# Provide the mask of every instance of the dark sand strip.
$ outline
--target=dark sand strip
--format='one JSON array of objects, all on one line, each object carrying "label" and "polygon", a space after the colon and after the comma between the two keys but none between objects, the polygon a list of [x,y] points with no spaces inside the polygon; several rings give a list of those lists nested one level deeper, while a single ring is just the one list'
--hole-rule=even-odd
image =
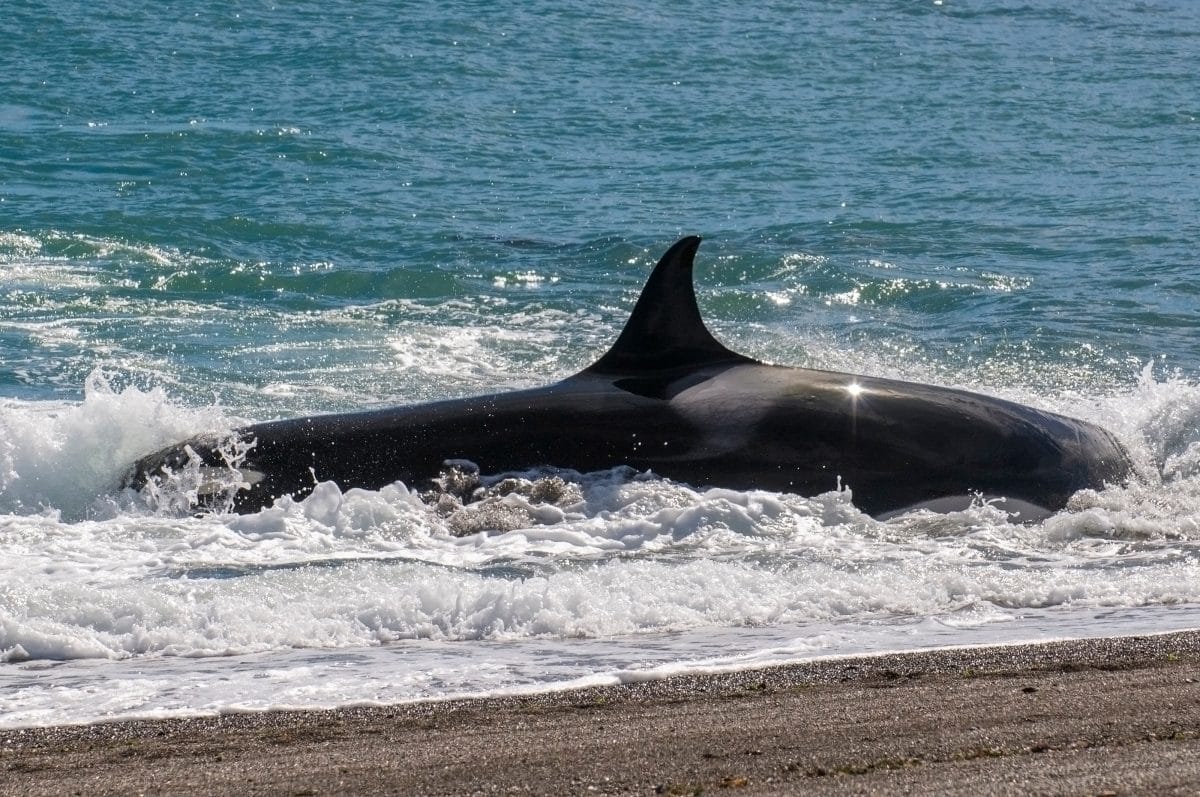
[{"label": "dark sand strip", "polygon": [[1200,631],[1165,635],[894,655],[802,664],[726,675],[690,677],[529,697],[400,705],[396,707],[233,715],[201,719],[126,722],[0,732],[0,790],[5,794],[468,794],[472,793],[734,795],[769,794],[1200,794]]}]

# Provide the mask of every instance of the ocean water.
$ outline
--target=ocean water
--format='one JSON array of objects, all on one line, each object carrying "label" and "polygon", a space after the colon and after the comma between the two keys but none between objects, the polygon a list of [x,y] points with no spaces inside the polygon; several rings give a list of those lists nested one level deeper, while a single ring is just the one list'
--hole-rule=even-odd
[{"label": "ocean water", "polygon": [[[483,3],[267,2],[205,7],[16,2],[5,5],[0,85],[0,727],[520,692],[876,651],[1200,627],[1200,349],[1196,341],[1200,191],[1200,6],[1188,2],[1079,4],[929,0],[906,3],[525,4],[505,11]],[[653,262],[680,234],[704,235],[697,271],[699,303],[713,331],[732,348],[765,360],[963,387],[1087,419],[1112,431],[1132,453],[1139,475],[1128,485],[1082,495],[1041,525],[1018,525],[997,506],[876,521],[855,509],[852,489],[813,497],[699,488],[621,469],[575,477],[576,490],[557,503],[498,496],[465,535],[403,483],[367,492],[322,483],[312,497],[247,516],[193,516],[120,487],[136,458],[190,435],[250,422],[542,385],[588,365],[615,339]]]}]

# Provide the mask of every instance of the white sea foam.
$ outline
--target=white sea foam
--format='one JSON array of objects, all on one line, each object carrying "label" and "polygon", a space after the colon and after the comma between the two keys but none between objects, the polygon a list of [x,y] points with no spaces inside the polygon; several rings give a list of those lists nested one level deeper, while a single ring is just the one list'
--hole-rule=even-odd
[{"label": "white sea foam", "polygon": [[170,403],[162,389],[143,391],[134,387],[115,391],[102,371],[96,371],[86,380],[82,403],[0,401],[0,513],[49,512],[59,514],[69,522],[112,503],[126,469],[139,457],[203,430],[230,428],[232,424],[219,407],[186,410]]},{"label": "white sea foam", "polygon": [[[237,422],[216,405],[192,410],[172,402],[163,391],[113,387],[100,372],[89,378],[82,403],[6,402],[0,405],[0,652],[0,679],[20,686],[0,711],[0,725],[60,721],[79,704],[64,687],[59,703],[27,677],[45,662],[68,662],[75,683],[124,683],[100,703],[107,716],[345,703],[552,687],[627,670],[664,672],[705,660],[750,667],[736,656],[750,633],[798,640],[789,657],[836,652],[882,628],[890,647],[951,644],[954,629],[987,642],[990,629],[1072,617],[1073,633],[1099,633],[1111,612],[1163,611],[1200,604],[1200,477],[1196,468],[1200,388],[1176,376],[1160,381],[1149,372],[1124,394],[1039,401],[1109,426],[1134,453],[1144,477],[1129,486],[1076,495],[1071,508],[1038,525],[1014,525],[1001,507],[984,504],[950,515],[916,513],[881,523],[855,510],[850,490],[810,498],[757,491],[703,490],[622,469],[592,474],[566,474],[579,488],[550,503],[517,490],[465,508],[505,519],[459,524],[399,482],[377,491],[345,490],[325,482],[303,501],[284,500],[256,514],[193,516],[155,509],[119,486],[128,464],[145,453],[195,433],[227,429]],[[473,645],[509,645],[514,664],[495,672],[447,664]],[[85,666],[89,661],[191,661],[213,665],[162,665],[163,679]],[[222,692],[223,667],[281,683],[257,701],[252,690]],[[365,655],[360,688],[330,675],[340,661]],[[612,667],[608,656],[615,641],[627,651],[645,645],[657,652]],[[679,635],[715,640],[704,656],[672,641]],[[568,658],[579,643],[573,667],[562,670],[544,659],[548,645]],[[427,666],[447,673],[442,685],[428,678]]]},{"label": "white sea foam", "polygon": [[310,709],[508,695],[639,682],[681,674],[727,672],[800,661],[926,648],[987,645],[1106,635],[1159,633],[1200,626],[1200,611],[1187,606],[1166,608],[1030,611],[1017,621],[987,624],[915,618],[890,624],[839,623],[725,628],[595,639],[453,642],[423,641],[345,650],[300,649],[202,659],[140,658],[104,663],[86,660],[61,663],[31,662],[0,667],[0,727],[77,724],[117,719],[178,717],[286,709]]}]

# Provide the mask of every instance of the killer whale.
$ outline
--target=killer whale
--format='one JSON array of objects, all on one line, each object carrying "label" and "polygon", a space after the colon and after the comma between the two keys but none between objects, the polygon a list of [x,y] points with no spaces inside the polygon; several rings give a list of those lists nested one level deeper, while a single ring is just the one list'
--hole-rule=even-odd
[{"label": "killer whale", "polygon": [[[972,500],[997,498],[1027,521],[1061,510],[1076,491],[1124,482],[1132,471],[1129,458],[1111,434],[1095,425],[997,398],[961,390],[851,374],[766,364],[725,348],[705,326],[694,293],[693,264],[700,237],[680,239],[660,258],[615,344],[591,366],[559,382],[539,388],[386,409],[306,417],[255,424],[235,431],[240,461],[230,461],[228,442],[199,436],[137,461],[126,484],[142,489],[188,467],[234,477],[223,508],[246,513],[266,507],[282,496],[304,497],[318,481],[332,480],[342,488],[376,489],[399,480],[413,486],[437,477],[447,461],[468,460],[490,475],[549,466],[587,472],[625,465],[699,487],[714,486],[816,495],[846,485],[859,509],[879,518],[922,507],[942,511],[965,508]],[[201,509],[218,490],[219,479],[201,483],[195,500]]]}]

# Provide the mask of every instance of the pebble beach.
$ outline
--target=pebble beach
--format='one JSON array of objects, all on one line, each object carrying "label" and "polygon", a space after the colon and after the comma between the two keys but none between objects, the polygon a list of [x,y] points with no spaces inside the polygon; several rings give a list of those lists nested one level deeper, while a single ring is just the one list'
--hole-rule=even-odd
[{"label": "pebble beach", "polygon": [[517,697],[316,711],[231,714],[202,718],[33,728],[0,732],[0,774],[10,792],[31,795],[90,794],[670,794],[1193,794],[1200,790],[1200,631],[1159,635],[942,650],[816,661],[781,667]]}]

